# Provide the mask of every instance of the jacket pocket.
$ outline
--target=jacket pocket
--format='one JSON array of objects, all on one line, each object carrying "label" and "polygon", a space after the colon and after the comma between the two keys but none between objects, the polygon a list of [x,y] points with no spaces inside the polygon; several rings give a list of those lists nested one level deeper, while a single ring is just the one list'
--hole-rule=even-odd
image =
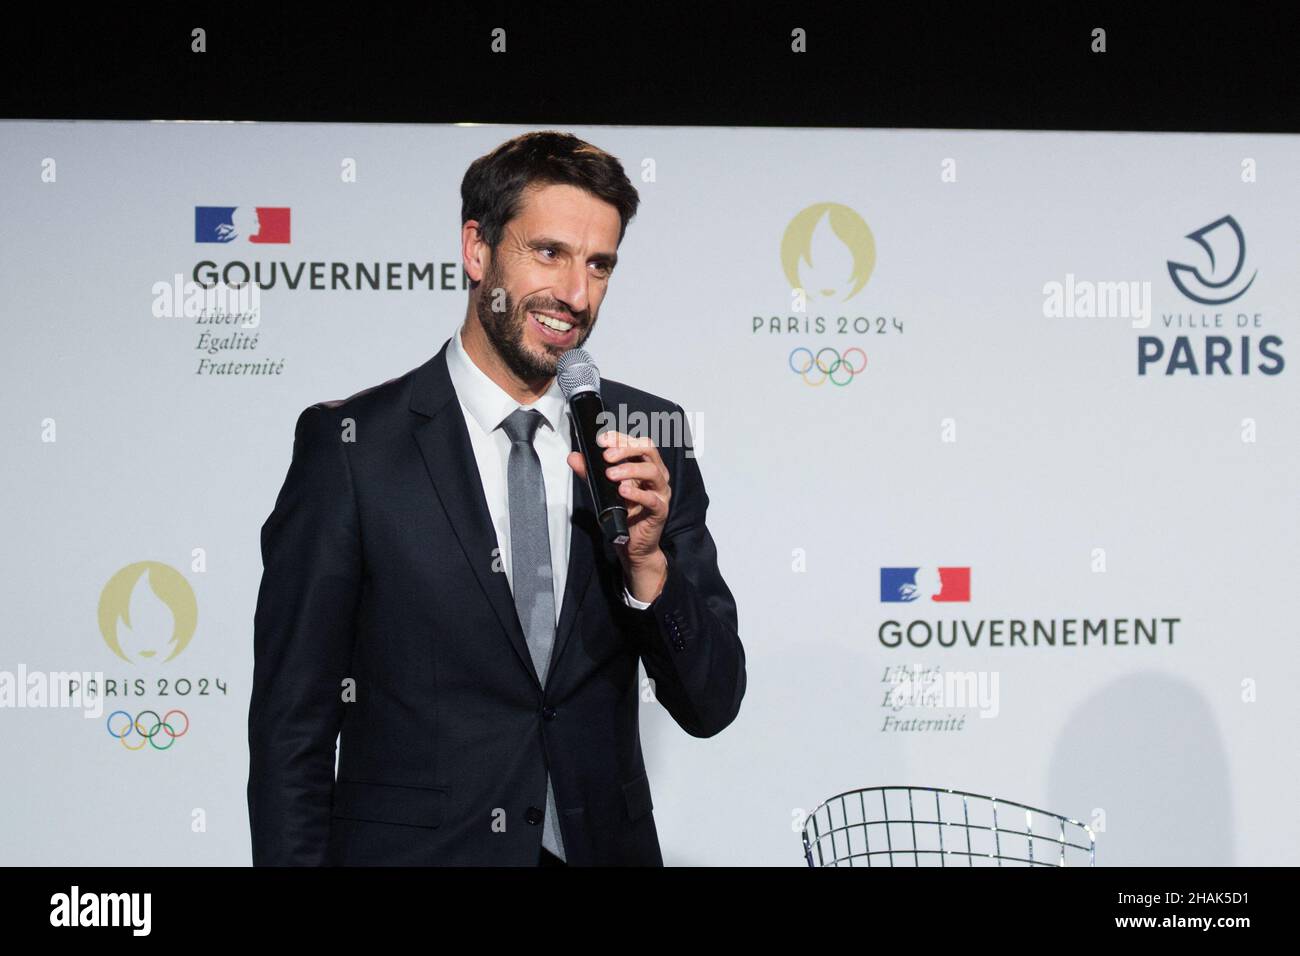
[{"label": "jacket pocket", "polygon": [[441,825],[447,788],[401,786],[340,779],[335,781],[332,816],[340,818],[374,822],[393,823],[434,829]]},{"label": "jacket pocket", "polygon": [[643,774],[622,785],[629,821],[636,821],[653,809],[650,787],[647,774]]}]

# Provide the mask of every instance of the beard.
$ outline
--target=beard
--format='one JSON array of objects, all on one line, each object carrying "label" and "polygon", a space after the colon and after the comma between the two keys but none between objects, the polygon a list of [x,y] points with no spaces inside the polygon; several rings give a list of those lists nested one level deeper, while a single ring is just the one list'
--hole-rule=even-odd
[{"label": "beard", "polygon": [[[532,382],[555,377],[558,360],[566,348],[543,342],[541,353],[534,353],[525,343],[525,329],[530,320],[527,312],[531,309],[569,313],[571,320],[578,321],[569,310],[557,303],[537,300],[516,305],[505,286],[494,255],[485,272],[476,302],[476,314],[488,340],[511,372],[523,381]],[[489,301],[497,288],[503,289],[505,303],[503,312],[494,311]],[[590,335],[592,326],[588,325],[580,328],[575,347],[581,347]]]}]

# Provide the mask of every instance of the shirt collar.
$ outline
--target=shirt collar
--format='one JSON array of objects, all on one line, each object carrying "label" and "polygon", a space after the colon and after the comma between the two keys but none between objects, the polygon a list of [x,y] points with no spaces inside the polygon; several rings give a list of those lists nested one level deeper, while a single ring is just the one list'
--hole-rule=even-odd
[{"label": "shirt collar", "polygon": [[568,415],[567,403],[557,378],[553,378],[547,391],[530,405],[521,405],[475,364],[464,348],[459,327],[451,340],[447,352],[447,367],[457,396],[485,433],[491,433],[513,412],[520,408],[536,408],[553,430],[559,432],[562,425],[567,429]]}]

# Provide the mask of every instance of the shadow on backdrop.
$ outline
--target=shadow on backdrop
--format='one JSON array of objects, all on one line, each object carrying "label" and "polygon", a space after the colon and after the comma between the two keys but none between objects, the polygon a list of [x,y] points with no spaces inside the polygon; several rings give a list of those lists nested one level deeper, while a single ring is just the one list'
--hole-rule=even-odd
[{"label": "shadow on backdrop", "polygon": [[1104,820],[1104,829],[1096,835],[1098,866],[1171,865],[1234,865],[1234,838],[1228,761],[1222,736],[1208,700],[1188,683],[1157,672],[1145,672],[1116,681],[1084,701],[1069,718],[1052,756],[1048,776],[1049,806],[1092,825]]}]

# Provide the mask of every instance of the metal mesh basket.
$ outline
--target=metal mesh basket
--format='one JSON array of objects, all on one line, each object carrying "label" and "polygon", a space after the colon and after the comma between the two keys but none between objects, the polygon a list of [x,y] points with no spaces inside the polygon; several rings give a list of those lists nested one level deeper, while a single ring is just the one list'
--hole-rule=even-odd
[{"label": "metal mesh basket", "polygon": [[827,799],[808,817],[801,832],[807,866],[1038,866],[1095,865],[1095,833],[1079,821],[1023,804],[956,790],[930,787],[890,786],[853,790]]}]

